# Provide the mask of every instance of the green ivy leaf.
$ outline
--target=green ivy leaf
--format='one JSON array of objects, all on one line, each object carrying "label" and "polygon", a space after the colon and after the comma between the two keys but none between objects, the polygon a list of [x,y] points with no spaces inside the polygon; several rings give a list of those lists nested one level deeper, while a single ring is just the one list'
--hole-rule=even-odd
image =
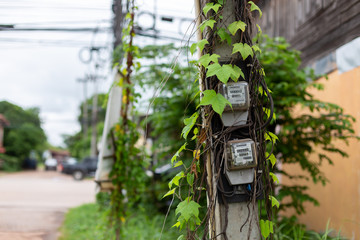
[{"label": "green ivy leaf", "polygon": [[220,64],[216,63],[208,66],[207,69],[206,77],[210,77],[216,75],[219,80],[224,83],[227,83],[229,79],[230,78],[236,82],[241,75],[244,79],[244,75],[240,68],[236,66],[234,66],[230,64],[225,64],[221,66]]},{"label": "green ivy leaf", "polygon": [[221,28],[217,31],[217,35],[220,37],[221,41],[222,42],[226,40],[229,46],[230,45],[231,45],[232,40],[230,34],[229,35],[225,28]]},{"label": "green ivy leaf", "polygon": [[176,227],[180,227],[180,222],[178,221],[170,228]]},{"label": "green ivy leaf", "polygon": [[[263,107],[263,110],[265,114],[266,114],[269,119],[270,117],[271,112],[270,109]],[[276,115],[274,111],[273,113],[273,117],[272,115],[273,120],[276,120]],[[270,90],[269,92],[271,93]]]},{"label": "green ivy leaf", "polygon": [[192,174],[188,173],[187,176],[187,181],[190,186],[193,186],[194,180],[194,174]]},{"label": "green ivy leaf", "polygon": [[205,21],[201,24],[200,29],[200,30],[202,33],[207,26],[211,28],[212,30],[216,21],[212,19],[210,19]]},{"label": "green ivy leaf", "polygon": [[273,222],[268,220],[264,221],[262,218],[260,221],[260,228],[262,236],[266,239],[269,237],[270,233],[271,233],[275,232],[273,230]]},{"label": "green ivy leaf", "polygon": [[196,111],[191,117],[184,119],[184,122],[185,126],[182,130],[181,136],[183,136],[185,140],[186,139],[189,133],[195,124],[198,117],[198,113]]},{"label": "green ivy leaf", "polygon": [[187,145],[187,143],[185,142],[174,155],[171,159],[171,164],[173,164],[177,159],[177,157],[179,157],[181,152],[184,150]]},{"label": "green ivy leaf", "polygon": [[266,159],[268,159],[271,163],[273,168],[275,164],[276,164],[277,160],[275,156],[273,155],[275,154],[271,154],[269,157],[269,153],[266,152]]},{"label": "green ivy leaf", "polygon": [[181,160],[177,162],[176,163],[173,167],[174,168],[178,167],[179,166],[183,165],[183,162]]},{"label": "green ivy leaf", "polygon": [[164,198],[170,195],[173,195],[175,192],[176,188],[170,190],[161,198]]},{"label": "green ivy leaf", "polygon": [[246,43],[245,44],[241,43],[236,43],[234,44],[233,45],[233,50],[232,54],[239,52],[240,52],[240,53],[243,58],[244,61],[248,56],[254,57],[253,56],[253,51],[251,47]]},{"label": "green ivy leaf", "polygon": [[192,55],[195,53],[197,47],[199,47],[200,53],[203,50],[206,44],[210,44],[209,43],[206,39],[203,39],[197,42],[198,43],[193,43],[190,48],[190,51]]},{"label": "green ivy leaf", "polygon": [[228,26],[228,28],[229,30],[232,35],[235,35],[236,33],[239,29],[243,32],[244,32],[247,25],[247,24],[241,21],[236,21],[232,23]]},{"label": "green ivy leaf", "polygon": [[185,200],[179,203],[175,211],[176,215],[180,214],[184,219],[187,222],[192,217],[198,218],[200,205],[194,201],[189,199],[190,198],[186,198]]},{"label": "green ivy leaf", "polygon": [[260,19],[262,16],[262,12],[258,6],[252,1],[247,2],[252,5],[251,6],[250,10],[252,11],[256,10],[259,11]]},{"label": "green ivy leaf", "polygon": [[238,80],[240,76],[245,80],[245,78],[244,74],[241,69],[237,66],[235,66],[237,65],[233,66],[233,70],[231,74],[231,79],[236,82],[238,81],[236,80]]},{"label": "green ivy leaf", "polygon": [[219,93],[218,94],[213,90],[206,90],[202,93],[204,93],[204,97],[201,100],[200,105],[204,106],[207,105],[212,105],[213,110],[221,116],[223,112],[225,107],[227,104],[231,106],[231,104],[224,96]]},{"label": "green ivy leaf", "polygon": [[206,68],[209,64],[211,62],[218,63],[218,58],[221,56],[216,54],[209,55],[211,54],[206,54],[202,56],[201,56],[199,60],[198,60],[200,64]]},{"label": "green ivy leaf", "polygon": [[256,52],[259,52],[261,55],[261,50],[258,45],[253,45],[252,48],[256,54]]},{"label": "green ivy leaf", "polygon": [[173,185],[179,186],[179,181],[185,176],[183,171],[182,171],[176,175],[169,183],[168,185],[170,190],[172,186]]},{"label": "green ivy leaf", "polygon": [[275,207],[279,208],[280,204],[278,200],[273,196],[271,196],[270,194],[269,199],[271,202],[272,207],[277,206]]},{"label": "green ivy leaf", "polygon": [[257,30],[258,28],[258,33],[261,34],[262,32],[261,27],[257,24],[256,23]]},{"label": "green ivy leaf", "polygon": [[274,144],[279,140],[277,136],[273,133],[269,131],[268,130],[265,134],[265,139],[266,141],[270,141]]},{"label": "green ivy leaf", "polygon": [[278,184],[279,183],[279,179],[278,178],[274,173],[270,172],[269,174],[272,178],[273,182]]},{"label": "green ivy leaf", "polygon": [[203,11],[205,15],[206,16],[208,12],[212,9],[215,13],[217,13],[219,8],[221,7],[221,5],[217,3],[216,4],[212,3],[208,3],[204,6]]}]

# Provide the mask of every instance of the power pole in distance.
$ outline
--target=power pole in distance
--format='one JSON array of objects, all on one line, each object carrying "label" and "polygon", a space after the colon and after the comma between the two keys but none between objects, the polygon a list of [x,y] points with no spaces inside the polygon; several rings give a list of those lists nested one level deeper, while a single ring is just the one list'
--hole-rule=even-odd
[{"label": "power pole in distance", "polygon": [[83,83],[84,98],[83,107],[83,112],[81,122],[82,120],[83,136],[84,140],[85,140],[87,136],[88,126],[88,114],[87,97],[87,85],[88,79],[86,78],[80,78],[76,80],[79,81],[77,82]]}]

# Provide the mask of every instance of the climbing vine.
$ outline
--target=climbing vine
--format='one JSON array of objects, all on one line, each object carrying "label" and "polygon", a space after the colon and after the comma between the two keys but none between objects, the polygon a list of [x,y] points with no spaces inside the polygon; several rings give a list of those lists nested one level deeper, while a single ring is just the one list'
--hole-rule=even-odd
[{"label": "climbing vine", "polygon": [[132,81],[132,73],[140,67],[138,60],[139,56],[138,47],[134,45],[133,40],[135,35],[134,28],[134,17],[136,8],[133,1],[130,1],[128,12],[125,18],[126,25],[123,29],[122,43],[124,55],[124,64],[116,63],[120,78],[116,84],[122,88],[122,94],[120,116],[119,121],[111,131],[111,136],[113,140],[115,152],[114,159],[114,164],[110,173],[110,177],[114,186],[111,196],[111,207],[110,218],[116,233],[116,238],[120,239],[121,235],[122,225],[126,220],[128,212],[132,205],[139,201],[139,197],[144,190],[144,180],[145,176],[144,171],[144,158],[140,156],[142,151],[136,146],[139,137],[139,133],[137,127],[137,123],[134,122],[134,103],[139,95],[135,93],[134,83]]},{"label": "climbing vine", "polygon": [[[180,201],[176,208],[177,221],[173,226],[186,231],[186,234],[181,234],[178,239],[200,239],[200,232],[202,232],[202,239],[208,238],[209,224],[214,224],[214,212],[217,201],[222,201],[227,210],[229,196],[236,194],[234,189],[230,192],[224,189],[225,180],[221,177],[224,166],[224,143],[230,139],[236,139],[251,138],[256,144],[256,149],[258,153],[256,176],[253,183],[245,186],[246,199],[255,205],[257,200],[263,198],[262,204],[266,210],[266,216],[258,222],[262,235],[266,239],[273,233],[272,208],[279,208],[279,203],[272,193],[273,184],[279,181],[271,170],[276,163],[276,158],[272,152],[273,146],[277,140],[277,136],[265,129],[274,117],[272,98],[264,80],[265,73],[257,58],[257,54],[261,54],[260,47],[251,40],[254,11],[261,17],[262,12],[254,3],[241,0],[235,8],[235,20],[229,24],[228,20],[229,16],[224,16],[224,10],[227,3],[222,0],[205,3],[199,16],[202,20],[198,30],[202,35],[203,39],[191,45],[190,51],[193,55],[198,48],[202,56],[194,63],[199,71],[199,77],[195,81],[200,81],[201,99],[197,112],[184,120],[184,127],[181,134],[185,142],[170,160],[173,167],[184,167],[169,183],[169,190],[164,196],[176,196]],[[249,116],[245,125],[236,127],[223,127],[220,118],[226,108],[232,108],[231,104],[222,94],[219,90],[221,85],[241,81],[247,81],[249,85],[250,101]],[[219,55],[215,48],[219,45],[225,45],[232,50],[229,57]],[[181,159],[182,151],[192,151],[194,160],[189,164],[185,164]],[[199,204],[206,190],[208,203],[206,212],[202,215],[200,210],[206,207]],[[195,142],[195,149],[188,149],[187,147],[191,141]],[[257,25],[258,33],[255,40],[261,36],[261,28]],[[217,237],[215,232],[209,232],[212,239]],[[258,216],[249,216],[247,220],[258,219]],[[227,239],[225,231],[217,234],[222,234]],[[213,176],[209,176],[209,171],[212,171]]]}]

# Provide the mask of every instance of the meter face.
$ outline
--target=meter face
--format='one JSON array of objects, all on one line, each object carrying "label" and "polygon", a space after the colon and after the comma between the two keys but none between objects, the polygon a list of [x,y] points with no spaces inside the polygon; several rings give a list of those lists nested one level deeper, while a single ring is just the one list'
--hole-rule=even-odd
[{"label": "meter face", "polygon": [[226,145],[227,145],[227,169],[231,171],[234,170],[250,168],[254,167],[257,165],[256,156],[256,150],[254,141],[250,139],[244,139],[242,140],[233,140],[229,141]]},{"label": "meter face", "polygon": [[229,83],[223,85],[222,89],[222,93],[227,100],[231,103],[232,107],[232,110],[228,105],[225,109],[225,111],[242,110],[246,110],[249,108],[250,104],[248,85],[248,83],[243,81],[244,82],[227,82]]},{"label": "meter face", "polygon": [[235,104],[244,105],[246,102],[246,92],[245,94],[246,88],[246,84],[239,83],[237,84],[229,84],[227,87],[227,93],[226,91],[228,101],[233,105]]},{"label": "meter face", "polygon": [[246,143],[235,143],[231,145],[232,150],[232,154],[233,164],[236,166],[246,165],[253,162],[253,156],[251,144],[250,142]]}]

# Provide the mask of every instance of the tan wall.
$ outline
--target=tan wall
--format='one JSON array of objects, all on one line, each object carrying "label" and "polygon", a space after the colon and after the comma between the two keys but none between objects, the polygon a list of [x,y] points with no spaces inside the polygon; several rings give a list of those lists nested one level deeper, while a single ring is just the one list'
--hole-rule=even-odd
[{"label": "tan wall", "polygon": [[[321,184],[314,185],[310,185],[309,194],[319,200],[320,206],[316,207],[311,204],[306,205],[307,214],[299,218],[301,222],[306,224],[309,228],[318,231],[324,231],[329,218],[331,220],[330,227],[337,230],[341,230],[342,235],[352,239],[360,239],[360,141],[353,139],[349,141],[349,146],[341,142],[341,147],[349,154],[350,158],[343,158],[338,155],[333,155],[334,165],[324,164],[321,169],[330,181],[324,188]],[[320,100],[335,103],[344,108],[345,113],[350,114],[355,117],[358,121],[353,125],[357,136],[360,136],[360,67],[348,72],[341,74],[335,71],[328,75],[328,80],[320,79],[326,90],[314,92],[314,96]],[[286,166],[287,171],[298,172],[301,170],[292,166]],[[286,184],[292,182],[288,179],[284,178],[281,180]]]}]

